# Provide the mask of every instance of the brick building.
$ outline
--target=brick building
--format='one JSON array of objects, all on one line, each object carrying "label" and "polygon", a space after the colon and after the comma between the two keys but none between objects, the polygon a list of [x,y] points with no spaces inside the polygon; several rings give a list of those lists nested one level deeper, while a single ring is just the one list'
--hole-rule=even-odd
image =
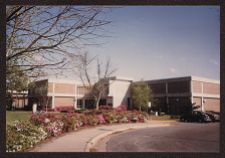
[{"label": "brick building", "polygon": [[[60,107],[64,107],[66,108],[71,107],[75,109],[86,108],[93,108],[94,102],[93,96],[88,95],[90,91],[80,83],[74,80],[51,79],[46,79],[44,80],[36,81],[34,88],[29,90],[28,99],[29,97],[29,105],[31,108],[33,104],[36,103],[40,106],[47,105],[48,108],[52,109]],[[129,101],[129,88],[132,81],[131,79],[126,79],[114,77],[109,77],[105,82],[106,88],[104,94],[103,94],[99,104],[102,105],[109,105],[115,107],[122,105],[126,105]]]},{"label": "brick building", "polygon": [[[157,104],[163,112],[171,114],[180,114],[184,110],[185,106],[189,105],[193,103],[200,106],[199,110],[206,111],[213,111],[220,112],[220,85],[219,81],[215,80],[191,76],[186,77],[172,78],[167,79],[151,80],[145,81],[151,88],[153,93],[153,97],[155,101],[152,105]],[[77,81],[71,80],[49,79],[37,81],[36,86],[33,90],[29,90],[29,106],[32,106],[34,102],[38,103],[40,105],[48,105],[48,108],[53,109],[59,107],[70,107],[75,109],[84,108],[93,108],[94,102],[93,97],[88,95],[90,91]],[[130,86],[133,81],[131,79],[114,77],[110,77],[105,81],[106,89],[100,102],[100,105],[110,105],[116,107],[123,105],[129,106],[131,103],[130,90]]]},{"label": "brick building", "polygon": [[161,111],[172,114],[179,114],[183,111],[185,106],[190,104],[190,103],[201,106],[199,110],[206,111],[214,111],[219,112],[220,110],[220,82],[216,80],[209,79],[198,77],[192,76],[188,76],[186,77],[172,78],[166,79],[152,80],[146,81],[152,90],[153,92],[153,97],[156,102],[160,107]]},{"label": "brick building", "polygon": [[12,104],[12,108],[15,109],[22,109],[26,108],[26,107],[28,103],[28,99],[27,95],[28,97],[28,92],[26,91],[20,91],[22,92],[14,91],[8,91],[8,93],[10,93],[12,97],[12,103],[9,104]]},{"label": "brick building", "polygon": [[43,80],[37,81],[35,83],[35,87],[29,90],[28,96],[29,100],[29,104],[30,108],[34,103],[37,103],[39,107],[40,106],[47,105],[48,108],[52,109],[60,107],[75,107],[73,108],[81,107],[83,103],[79,100],[84,97],[86,93],[88,93],[87,89],[83,88],[77,81],[72,80],[52,79],[47,79]]}]

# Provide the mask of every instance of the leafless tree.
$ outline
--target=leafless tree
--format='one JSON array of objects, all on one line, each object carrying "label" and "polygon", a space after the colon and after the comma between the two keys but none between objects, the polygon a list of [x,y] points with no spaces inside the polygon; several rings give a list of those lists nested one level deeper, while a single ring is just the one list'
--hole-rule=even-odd
[{"label": "leafless tree", "polygon": [[92,40],[98,37],[103,37],[102,30],[102,26],[103,26],[111,22],[106,19],[105,14],[106,8],[95,6],[23,6],[7,6],[6,11],[6,24],[7,22],[6,30],[7,50],[6,55],[7,73],[11,73],[10,68],[16,65],[20,67],[22,71],[26,72],[27,75],[31,77],[36,77],[44,74],[43,68],[54,69],[65,68],[70,62],[70,57],[76,55],[76,51],[87,44],[95,44]]},{"label": "leafless tree", "polygon": [[[76,68],[78,70],[80,79],[82,81],[83,85],[87,90],[90,93],[86,94],[94,98],[95,104],[96,109],[98,110],[99,108],[99,104],[100,100],[103,96],[106,97],[107,95],[108,86],[109,86],[108,78],[116,72],[116,69],[113,69],[112,66],[110,58],[107,59],[105,63],[105,64],[100,63],[100,62],[97,56],[92,57],[89,53],[85,52],[80,58],[80,66]],[[95,69],[91,69],[94,62],[95,61],[97,61],[97,68]],[[97,73],[97,77],[96,75]]]}]

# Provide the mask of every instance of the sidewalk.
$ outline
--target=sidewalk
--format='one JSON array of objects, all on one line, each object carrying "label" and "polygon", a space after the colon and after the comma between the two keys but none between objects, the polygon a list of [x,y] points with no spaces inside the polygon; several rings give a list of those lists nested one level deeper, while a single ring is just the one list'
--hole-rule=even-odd
[{"label": "sidewalk", "polygon": [[108,135],[119,132],[131,129],[147,128],[152,127],[156,127],[169,126],[171,122],[150,121],[149,122],[143,123],[134,123],[124,124],[106,125],[98,126],[93,128],[81,129],[81,130],[69,133],[57,138],[54,138],[44,143],[39,144],[39,145],[30,151],[31,152],[88,152],[91,147],[94,146],[97,141]]}]

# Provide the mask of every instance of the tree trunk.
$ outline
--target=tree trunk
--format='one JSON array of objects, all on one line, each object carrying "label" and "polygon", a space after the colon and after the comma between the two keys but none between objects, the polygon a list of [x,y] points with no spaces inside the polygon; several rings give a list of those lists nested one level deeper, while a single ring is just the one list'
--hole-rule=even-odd
[{"label": "tree trunk", "polygon": [[99,104],[101,97],[97,97],[95,105],[96,106],[96,110],[99,110]]}]

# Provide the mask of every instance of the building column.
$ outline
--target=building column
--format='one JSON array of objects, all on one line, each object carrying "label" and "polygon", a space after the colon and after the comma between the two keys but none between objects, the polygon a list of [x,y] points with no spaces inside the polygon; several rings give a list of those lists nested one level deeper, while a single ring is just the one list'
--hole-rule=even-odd
[{"label": "building column", "polygon": [[78,98],[74,97],[74,109],[77,109],[77,99]]},{"label": "building column", "polygon": [[84,100],[82,102],[82,106],[84,110],[85,107],[85,99],[81,99]]},{"label": "building column", "polygon": [[75,83],[74,87],[75,85],[74,89],[75,87],[74,96],[74,109],[77,109],[77,96],[76,98],[77,87]]},{"label": "building column", "polygon": [[190,82],[190,88],[191,100],[192,105],[193,103],[193,88],[192,79]]},{"label": "building column", "polygon": [[168,96],[168,82],[166,82],[166,103],[168,104],[169,103]]},{"label": "building column", "polygon": [[202,81],[201,83],[201,111],[204,111],[204,99],[203,95],[204,91],[204,86]]},{"label": "building column", "polygon": [[53,86],[52,99],[52,109],[56,108],[55,107],[55,83],[53,81]]},{"label": "building column", "polygon": [[166,101],[167,111],[169,114],[170,110],[169,102],[168,93],[168,82],[166,82]]}]

